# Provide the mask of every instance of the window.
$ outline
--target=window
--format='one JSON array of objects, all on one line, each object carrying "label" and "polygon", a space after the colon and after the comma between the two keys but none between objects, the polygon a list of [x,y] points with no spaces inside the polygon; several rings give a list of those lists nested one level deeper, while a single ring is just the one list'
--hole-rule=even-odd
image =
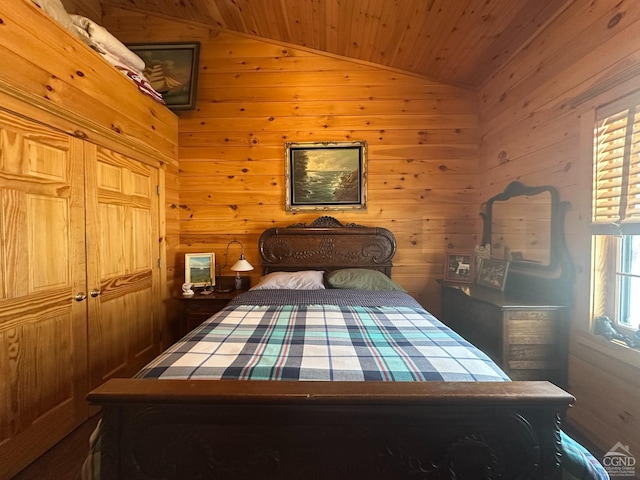
[{"label": "window", "polygon": [[638,328],[638,323],[640,323],[640,235],[634,236],[628,235],[622,237],[621,244],[621,251],[619,281],[620,286],[619,291],[619,297],[618,301],[620,306],[619,323],[624,326],[631,328]]},{"label": "window", "polygon": [[621,331],[638,329],[640,322],[640,92],[597,109],[594,133],[594,156],[592,221],[593,245],[592,274],[593,284],[592,295],[594,316],[607,315]]}]

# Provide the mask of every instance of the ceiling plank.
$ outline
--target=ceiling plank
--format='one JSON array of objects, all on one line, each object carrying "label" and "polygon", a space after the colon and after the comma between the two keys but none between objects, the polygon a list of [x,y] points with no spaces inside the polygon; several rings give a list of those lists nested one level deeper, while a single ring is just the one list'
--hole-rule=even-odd
[{"label": "ceiling plank", "polygon": [[101,8],[117,7],[142,11],[149,15],[159,15],[201,25],[209,25],[211,29],[241,33],[351,58],[437,79],[442,82],[478,88],[516,52],[534,39],[548,21],[577,0],[434,0],[140,0],[101,0]]}]

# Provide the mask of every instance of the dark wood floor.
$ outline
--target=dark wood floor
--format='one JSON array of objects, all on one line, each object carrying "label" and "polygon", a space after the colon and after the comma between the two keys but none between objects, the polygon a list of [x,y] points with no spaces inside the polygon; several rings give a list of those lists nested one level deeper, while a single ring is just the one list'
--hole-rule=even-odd
[{"label": "dark wood floor", "polygon": [[89,438],[101,415],[96,415],[84,423],[19,474],[12,479],[15,480],[75,480],[79,479],[81,468],[89,449]]}]

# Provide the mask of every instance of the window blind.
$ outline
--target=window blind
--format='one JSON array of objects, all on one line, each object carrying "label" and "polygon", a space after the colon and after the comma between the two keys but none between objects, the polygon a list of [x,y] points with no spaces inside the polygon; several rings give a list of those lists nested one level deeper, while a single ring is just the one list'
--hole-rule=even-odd
[{"label": "window blind", "polygon": [[609,234],[640,234],[640,95],[637,94],[598,109],[596,115],[594,158],[592,225],[594,233]]}]

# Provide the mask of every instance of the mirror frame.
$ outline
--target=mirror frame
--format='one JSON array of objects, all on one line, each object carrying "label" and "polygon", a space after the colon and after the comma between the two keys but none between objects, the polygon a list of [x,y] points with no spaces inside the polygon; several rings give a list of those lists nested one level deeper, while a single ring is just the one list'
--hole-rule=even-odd
[{"label": "mirror frame", "polygon": [[511,262],[505,292],[513,294],[532,296],[565,304],[571,303],[574,274],[573,266],[565,240],[564,224],[566,212],[570,206],[569,202],[561,201],[557,189],[551,186],[535,186],[529,187],[517,181],[512,181],[503,192],[492,197],[486,202],[485,212],[481,214],[484,223],[482,245],[491,244],[492,232],[492,212],[494,201],[504,201],[517,196],[532,196],[547,192],[551,195],[550,258],[549,265],[525,262]]}]

